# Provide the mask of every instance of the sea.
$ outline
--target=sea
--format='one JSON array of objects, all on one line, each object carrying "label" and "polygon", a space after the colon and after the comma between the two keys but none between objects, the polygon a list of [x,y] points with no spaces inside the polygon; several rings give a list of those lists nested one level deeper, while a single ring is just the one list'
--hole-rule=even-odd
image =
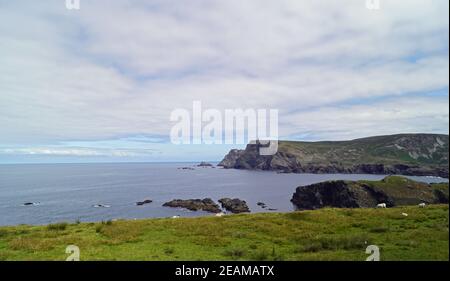
[{"label": "sea", "polygon": [[[163,207],[163,203],[175,199],[211,198],[216,201],[225,197],[244,199],[252,212],[287,212],[295,210],[290,200],[297,187],[327,180],[380,180],[386,175],[350,174],[286,174],[269,171],[256,171],[203,167],[197,167],[196,163],[91,163],[87,164],[0,164],[0,226],[25,224],[38,225],[60,222],[91,222],[121,219],[138,219],[149,218],[209,216],[214,215],[201,211],[190,211],[183,209]],[[429,183],[434,182],[448,182],[447,179],[435,177],[408,177],[412,179]],[[150,199],[153,203],[137,206],[136,202]],[[263,208],[257,205],[258,201],[265,203],[267,208]]]}]

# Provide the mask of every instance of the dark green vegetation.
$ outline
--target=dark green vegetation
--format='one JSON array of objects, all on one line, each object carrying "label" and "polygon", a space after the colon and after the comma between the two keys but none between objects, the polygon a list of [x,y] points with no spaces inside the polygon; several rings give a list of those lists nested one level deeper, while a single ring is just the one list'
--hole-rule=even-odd
[{"label": "dark green vegetation", "polygon": [[400,176],[389,176],[380,181],[369,181],[365,180],[355,181],[327,181],[305,186],[298,187],[291,200],[299,209],[315,209],[325,207],[344,207],[348,208],[367,207],[375,207],[380,203],[386,203],[388,207],[404,205],[416,205],[420,203],[433,204],[443,203],[448,204],[449,200],[449,183],[429,184],[414,181]]},{"label": "dark green vegetation", "polygon": [[440,183],[428,184],[411,180],[400,176],[389,176],[380,181],[358,181],[359,185],[366,185],[372,187],[377,192],[384,193],[389,199],[393,201],[394,205],[405,205],[416,204],[421,202],[425,202],[429,204],[438,203],[448,203],[449,199],[449,183]]},{"label": "dark green vegetation", "polygon": [[346,141],[299,142],[295,141],[280,141],[277,154],[270,156],[259,156],[259,146],[255,144],[249,144],[245,150],[232,150],[222,161],[219,165],[229,168],[246,169],[275,170],[284,172],[331,173],[358,173],[381,174],[426,175],[440,176],[448,179],[449,169],[448,159],[449,147],[449,136],[434,134],[398,134],[400,135],[379,136]]},{"label": "dark green vegetation", "polygon": [[50,226],[20,226],[0,228],[0,260],[64,260],[69,256],[65,252],[66,247],[73,244],[79,246],[81,260],[350,260],[363,261],[368,255],[364,254],[367,245],[374,244],[379,246],[382,260],[449,260],[448,205],[432,205],[425,208],[413,206],[382,209],[366,208],[344,209],[326,209],[287,213],[245,214],[214,217],[168,219],[152,219],[132,221],[113,221],[94,223],[58,224]]}]

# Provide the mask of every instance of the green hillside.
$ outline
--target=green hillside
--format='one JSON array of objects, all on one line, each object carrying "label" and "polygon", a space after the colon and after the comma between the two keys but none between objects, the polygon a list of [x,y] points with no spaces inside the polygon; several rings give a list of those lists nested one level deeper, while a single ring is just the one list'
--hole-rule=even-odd
[{"label": "green hillside", "polygon": [[414,206],[383,209],[366,208],[348,209],[325,209],[287,213],[246,214],[217,217],[184,218],[174,219],[152,219],[132,221],[119,221],[99,223],[61,224],[45,226],[20,226],[0,228],[0,260],[64,260],[69,256],[64,252],[67,246],[73,244],[80,248],[80,260],[326,260],[347,260],[364,261],[368,255],[364,253],[367,246],[373,244],[380,248],[381,260],[449,260],[448,205],[432,205],[425,208]]},{"label": "green hillside", "polygon": [[279,141],[277,154],[269,156],[260,156],[259,151],[259,146],[255,144],[249,144],[245,150],[232,150],[222,161],[219,165],[227,168],[273,170],[286,172],[311,173],[358,173],[381,174],[396,174],[424,176],[424,175],[448,177],[448,170],[449,136],[434,134],[400,134],[396,135],[379,136],[346,141],[302,142],[298,141]]}]

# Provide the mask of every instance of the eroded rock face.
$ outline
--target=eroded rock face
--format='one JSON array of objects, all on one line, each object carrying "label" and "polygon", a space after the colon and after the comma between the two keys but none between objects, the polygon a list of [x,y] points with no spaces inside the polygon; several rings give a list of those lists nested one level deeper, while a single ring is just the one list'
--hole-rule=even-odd
[{"label": "eroded rock face", "polygon": [[422,134],[401,134],[397,135],[372,137],[346,141],[303,142],[289,141],[278,141],[278,151],[273,155],[260,155],[259,150],[261,146],[255,143],[248,144],[244,150],[232,149],[218,165],[227,168],[258,170],[271,170],[283,173],[350,173],[410,175],[423,176],[427,175],[448,178],[449,174],[448,155],[449,140],[448,135]]},{"label": "eroded rock face", "polygon": [[219,201],[224,209],[230,212],[235,213],[239,213],[250,212],[250,211],[245,201],[236,198],[234,199],[227,198],[223,198],[219,200]]},{"label": "eroded rock face", "polygon": [[324,207],[352,208],[363,207],[367,207],[359,197],[363,197],[364,195],[360,196],[357,191],[352,188],[344,181],[329,181],[311,185],[298,187],[291,201],[300,209],[316,209]]},{"label": "eroded rock face", "polygon": [[225,168],[234,168],[237,160],[244,152],[243,150],[233,149],[232,149],[218,165],[219,166],[221,166]]},{"label": "eroded rock face", "polygon": [[399,205],[415,205],[422,202],[430,204],[437,203],[444,203],[448,202],[448,184],[428,184],[414,181],[398,176],[389,176],[380,181],[329,181],[298,187],[293,195],[291,202],[299,209],[316,209],[324,207],[347,208],[374,207],[380,203],[386,203],[387,207]]},{"label": "eroded rock face", "polygon": [[162,205],[166,207],[185,208],[192,211],[197,211],[201,210],[213,213],[220,213],[221,211],[220,207],[211,199],[210,198],[207,198],[203,199],[186,199],[188,200],[176,199],[165,203]]},{"label": "eroded rock face", "polygon": [[38,202],[27,202],[22,205],[27,206],[36,206],[41,204]]},{"label": "eroded rock face", "polygon": [[450,203],[449,202],[449,196],[448,191],[446,194],[444,191],[437,189],[433,191],[436,197],[436,199],[435,203],[446,204]]}]

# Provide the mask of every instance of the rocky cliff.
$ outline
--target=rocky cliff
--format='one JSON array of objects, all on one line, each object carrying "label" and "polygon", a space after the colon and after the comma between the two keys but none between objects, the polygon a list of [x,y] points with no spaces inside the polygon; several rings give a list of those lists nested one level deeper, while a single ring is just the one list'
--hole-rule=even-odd
[{"label": "rocky cliff", "polygon": [[218,165],[227,168],[269,170],[282,172],[307,173],[354,173],[411,175],[424,176],[428,175],[448,178],[449,172],[448,156],[449,150],[449,136],[436,134],[398,134],[400,135],[381,136],[365,138],[348,141],[300,142],[292,141],[280,141],[276,155],[266,156],[259,155],[259,144],[248,144],[245,150],[232,149]]},{"label": "rocky cliff", "polygon": [[388,207],[400,205],[413,205],[421,203],[433,204],[442,203],[448,203],[449,197],[448,183],[436,184],[428,184],[413,181],[403,177],[395,176],[389,176],[380,181],[328,181],[310,185],[297,187],[291,201],[298,209],[316,209],[324,207],[350,208],[369,207],[374,207],[380,203],[386,203]]}]

